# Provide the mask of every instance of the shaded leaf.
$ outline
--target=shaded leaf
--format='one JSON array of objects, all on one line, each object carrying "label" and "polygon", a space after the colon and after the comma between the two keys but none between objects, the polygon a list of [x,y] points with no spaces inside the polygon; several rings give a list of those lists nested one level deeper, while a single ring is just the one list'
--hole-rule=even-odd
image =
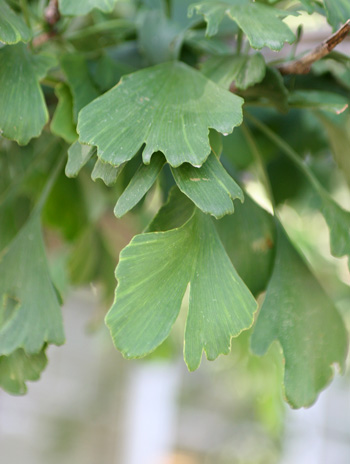
[{"label": "shaded leaf", "polygon": [[165,163],[165,159],[161,153],[156,153],[152,158],[150,164],[148,165],[141,164],[141,165],[122,194],[119,198],[114,210],[115,217],[121,217],[133,208],[140,201],[153,185]]},{"label": "shaded leaf", "polygon": [[102,162],[101,160],[97,159],[92,172],[91,175],[92,180],[95,181],[100,178],[107,186],[111,186],[115,184],[120,173],[124,166],[124,165],[117,167],[107,163]]},{"label": "shaded leaf", "polygon": [[46,74],[49,69],[54,66],[55,61],[52,57],[43,55],[34,55],[28,50],[24,44],[16,44],[18,45],[6,46],[0,49],[0,69],[2,70],[0,76],[0,133],[5,137],[16,141],[22,145],[27,144],[31,138],[39,136],[44,126],[48,120],[48,113],[43,94],[39,82]]},{"label": "shaded leaf", "polygon": [[145,164],[149,164],[152,154],[158,151],[163,152],[168,162],[175,167],[186,161],[199,167],[211,152],[208,137],[208,129],[213,128],[222,133],[230,133],[242,120],[242,99],[224,90],[206,78],[199,72],[180,62],[171,62],[162,64],[139,71],[123,78],[118,85],[91,103],[79,113],[78,130],[81,142],[98,146],[98,156],[104,161],[117,166],[132,158],[144,143],[143,158]]},{"label": "shaded leaf", "polygon": [[27,354],[34,354],[39,352],[45,343],[52,343],[60,346],[64,341],[64,336],[60,306],[55,289],[50,278],[49,272],[41,230],[39,213],[35,213],[27,222],[0,256],[0,294],[2,298],[0,309],[0,354],[7,355],[19,348],[23,348]]},{"label": "shaded leaf", "polygon": [[107,13],[112,11],[117,0],[59,0],[59,8],[62,15],[73,16],[79,16],[84,15],[88,13],[95,8]]},{"label": "shaded leaf", "polygon": [[337,114],[339,114],[346,110],[348,106],[348,99],[341,95],[331,92],[312,90],[296,90],[288,94],[288,103],[290,107],[294,107],[327,111]]},{"label": "shaded leaf", "polygon": [[81,144],[77,141],[75,141],[68,150],[68,159],[65,171],[67,177],[76,177],[79,173],[82,168],[96,153],[96,148],[86,145]]},{"label": "shaded leaf", "polygon": [[55,93],[58,99],[58,103],[50,125],[51,132],[56,135],[63,138],[66,142],[72,144],[78,137],[73,119],[73,102],[71,93],[67,85],[63,83],[59,83],[55,89]]},{"label": "shaded leaf", "polygon": [[32,35],[30,30],[21,17],[16,14],[8,5],[5,0],[0,0],[0,41],[9,44],[13,44],[17,43],[21,41],[26,42],[30,40]]},{"label": "shaded leaf", "polygon": [[207,0],[191,6],[189,11],[191,15],[194,11],[203,15],[207,25],[207,35],[211,36],[215,35],[218,31],[219,26],[225,15],[234,20],[247,36],[251,46],[256,49],[260,49],[266,46],[273,50],[280,50],[283,46],[285,42],[292,43],[295,41],[295,35],[282,20],[285,16],[298,14],[290,11],[281,10],[273,7],[249,0],[233,0],[219,1]]},{"label": "shaded leaf", "polygon": [[115,302],[106,317],[106,323],[110,330],[116,347],[128,358],[141,357],[153,351],[168,335],[178,315],[186,288],[190,281],[190,301],[185,333],[184,357],[189,369],[193,370],[198,367],[204,350],[209,360],[213,360],[220,354],[229,352],[231,338],[250,326],[256,306],[254,299],[234,269],[221,243],[211,219],[198,211],[183,227],[165,232],[155,232],[135,236],[129,245],[122,251],[116,273],[118,283]]},{"label": "shaded leaf", "polygon": [[302,259],[293,247],[282,228],[279,224],[277,230],[277,245],[275,265],[267,290],[266,296],[260,312],[252,338],[252,349],[256,354],[263,355],[274,340],[278,340],[282,347],[285,360],[285,371],[284,380],[286,397],[290,404],[296,408],[313,404],[319,393],[329,382],[333,375],[332,365],[336,363],[343,367],[347,350],[347,334],[342,320],[334,305]]},{"label": "shaded leaf", "polygon": [[223,87],[228,89],[233,82],[238,89],[242,89],[244,90],[260,82],[264,79],[266,71],[266,67],[264,59],[260,52],[253,55],[214,56],[205,61],[201,68],[202,71],[207,77]]},{"label": "shaded leaf", "polygon": [[67,78],[68,84],[72,93],[73,99],[73,118],[76,123],[79,111],[85,106],[100,95],[94,84],[90,75],[85,57],[83,55],[75,53],[73,54],[64,55],[61,59],[61,67]]},{"label": "shaded leaf", "polygon": [[327,19],[330,25],[332,26],[334,30],[338,28],[341,24],[343,24],[350,19],[350,4],[348,0],[324,0],[325,7],[327,15]]},{"label": "shaded leaf", "polygon": [[196,168],[186,162],[177,168],[172,168],[173,175],[179,189],[186,195],[205,213],[209,213],[218,219],[227,214],[232,214],[234,211],[233,199],[240,199],[242,203],[244,199],[242,190],[227,172],[215,155],[211,154],[204,164],[200,168]]},{"label": "shaded leaf", "polygon": [[227,253],[240,276],[253,294],[256,295],[265,290],[272,271],[274,256],[275,232],[275,226],[273,218],[270,214],[254,202],[249,195],[245,194],[245,199],[243,204],[237,203],[234,214],[226,216],[215,223],[218,233]]},{"label": "shaded leaf", "polygon": [[18,349],[13,353],[8,356],[0,356],[0,387],[9,393],[17,395],[24,395],[27,391],[26,382],[40,379],[41,372],[45,369],[47,362],[44,348],[40,353],[32,355],[26,354],[22,349]]}]

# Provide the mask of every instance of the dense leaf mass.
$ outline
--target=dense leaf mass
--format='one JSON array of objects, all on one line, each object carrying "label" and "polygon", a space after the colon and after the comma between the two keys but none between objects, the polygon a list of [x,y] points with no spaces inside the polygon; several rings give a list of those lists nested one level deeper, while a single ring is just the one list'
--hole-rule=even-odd
[{"label": "dense leaf mass", "polygon": [[[145,357],[169,338],[176,349],[182,350],[189,371],[199,368],[204,352],[209,361],[240,347],[245,350],[247,375],[251,375],[251,363],[266,378],[265,360],[256,358],[248,349],[250,336],[254,354],[263,355],[276,340],[281,346],[284,359],[284,390],[287,401],[294,407],[310,406],[329,382],[335,365],[346,366],[348,313],[339,311],[350,302],[349,275],[345,260],[350,257],[349,146],[350,57],[332,49],[345,39],[350,29],[348,0],[302,0],[295,2],[256,0],[206,0],[193,3],[189,0],[90,0],[26,1],[0,0],[0,387],[13,394],[25,394],[28,381],[37,380],[46,366],[47,345],[64,343],[64,331],[60,305],[70,286],[86,285],[97,290],[102,306],[110,308],[105,319],[114,343],[126,358]],[[326,41],[298,59],[301,30],[309,27],[304,12],[322,14],[335,33],[327,39],[329,29],[318,32]],[[286,51],[279,52],[286,43],[295,44]],[[231,362],[241,362],[239,352]]]}]

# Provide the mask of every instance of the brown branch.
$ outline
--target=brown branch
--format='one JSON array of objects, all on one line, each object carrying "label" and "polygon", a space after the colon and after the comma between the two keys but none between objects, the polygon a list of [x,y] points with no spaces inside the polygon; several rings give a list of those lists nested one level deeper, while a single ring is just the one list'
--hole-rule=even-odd
[{"label": "brown branch", "polygon": [[311,66],[313,63],[319,60],[328,54],[340,43],[345,39],[348,34],[350,30],[350,18],[342,27],[326,40],[319,45],[313,50],[300,59],[293,62],[289,63],[283,65],[278,68],[282,75],[292,74],[306,74],[310,72]]},{"label": "brown branch", "polygon": [[47,26],[48,31],[41,34],[34,38],[32,43],[34,48],[39,47],[48,41],[55,36],[56,36],[57,32],[55,27],[56,23],[60,20],[60,14],[58,6],[58,0],[50,0],[49,3],[44,12],[44,17],[46,24],[47,22],[48,28]]}]

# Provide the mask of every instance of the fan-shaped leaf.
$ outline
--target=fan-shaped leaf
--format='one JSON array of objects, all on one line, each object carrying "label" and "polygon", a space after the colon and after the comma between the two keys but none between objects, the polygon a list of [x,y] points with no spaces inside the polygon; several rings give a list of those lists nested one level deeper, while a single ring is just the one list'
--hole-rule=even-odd
[{"label": "fan-shaped leaf", "polygon": [[5,0],[0,0],[0,41],[9,44],[13,44],[17,43],[21,41],[26,42],[30,40],[32,34],[30,30],[21,17],[16,14],[8,5]]}]

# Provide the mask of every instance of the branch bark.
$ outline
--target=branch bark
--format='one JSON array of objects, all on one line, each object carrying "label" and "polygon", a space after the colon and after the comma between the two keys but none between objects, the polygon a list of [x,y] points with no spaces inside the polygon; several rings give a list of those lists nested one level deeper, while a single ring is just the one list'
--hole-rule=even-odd
[{"label": "branch bark", "polygon": [[283,65],[278,68],[282,75],[292,74],[306,74],[310,72],[311,67],[313,63],[319,60],[328,54],[340,43],[345,39],[348,34],[350,30],[350,18],[343,26],[331,36],[319,45],[313,50],[300,59],[293,62],[289,63]]}]

